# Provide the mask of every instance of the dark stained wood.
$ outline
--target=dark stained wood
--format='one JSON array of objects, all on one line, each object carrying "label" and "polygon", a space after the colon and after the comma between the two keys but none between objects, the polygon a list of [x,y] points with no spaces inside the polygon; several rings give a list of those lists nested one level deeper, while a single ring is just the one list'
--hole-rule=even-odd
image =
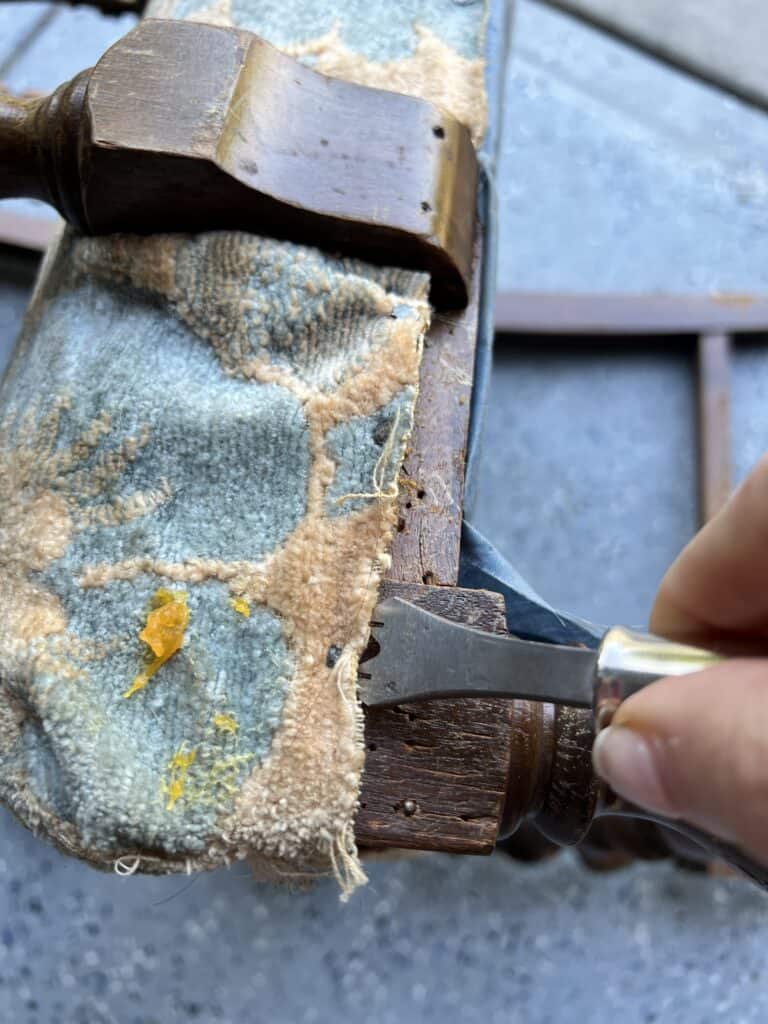
[{"label": "dark stained wood", "polygon": [[145,0],[54,0],[59,4],[73,7],[86,6],[95,8],[107,15],[119,15],[127,13],[141,14],[146,6]]},{"label": "dark stained wood", "polygon": [[387,578],[400,581],[417,581],[429,585],[456,585],[458,578],[466,453],[479,314],[479,285],[482,274],[481,252],[481,236],[476,243],[469,305],[453,315],[436,312],[425,342],[413,431],[401,477],[400,523],[391,549],[392,563]]},{"label": "dark stained wood", "polygon": [[731,490],[730,374],[731,338],[725,333],[702,334],[698,342],[698,436],[700,515],[701,524],[705,523],[717,513],[729,498]]},{"label": "dark stained wood", "polygon": [[[102,20],[97,13],[67,11],[64,4],[43,4],[32,2],[24,5],[0,3],[0,80],[7,88],[26,95],[47,93],[86,64],[94,63],[108,47],[129,27],[127,18]],[[59,219],[51,209],[13,204],[9,207],[0,201],[0,243],[40,252],[44,251],[57,229]]]},{"label": "dark stained wood", "polygon": [[[481,699],[406,704],[396,709],[366,709],[366,760],[355,836],[363,847],[392,847],[486,854],[494,848],[506,799],[514,733],[515,709],[512,702]],[[463,503],[465,460],[479,314],[479,284],[482,273],[482,239],[477,238],[469,306],[453,315],[436,313],[426,339],[412,434],[402,472],[399,522],[391,550],[392,562],[380,597],[401,595],[440,614],[496,632],[506,631],[503,599],[497,594],[457,589]]]},{"label": "dark stained wood", "polygon": [[[360,805],[355,828],[358,843],[365,847],[397,847],[488,855],[494,848],[506,795],[510,761],[514,702],[480,699],[415,702],[392,709],[365,709],[366,758]],[[503,598],[488,592],[392,583],[384,583],[381,597],[401,596],[443,616],[494,632],[506,631]]]},{"label": "dark stained wood", "polygon": [[79,227],[86,222],[86,216],[80,184],[80,159],[89,157],[85,150],[81,153],[81,139],[85,132],[85,97],[90,72],[83,72],[47,97],[18,97],[0,90],[0,198],[30,197],[48,202],[66,218]]},{"label": "dark stained wood", "polygon": [[51,202],[68,221],[84,233],[188,231],[231,227],[314,244],[380,262],[429,271],[432,303],[450,310],[466,306],[472,258],[477,186],[477,160],[468,129],[439,107],[421,99],[321,75],[249,32],[199,23],[147,19],[111,47],[97,63],[43,99],[23,99],[0,93],[0,197],[26,196]]},{"label": "dark stained wood", "polygon": [[600,786],[593,770],[591,752],[594,739],[594,717],[592,711],[562,706],[554,708],[553,732],[551,742],[551,765],[543,792],[543,797],[534,819],[537,828],[549,839],[561,845],[575,845],[586,836],[596,812]]},{"label": "dark stained wood", "polygon": [[583,861],[592,869],[598,871],[611,871],[624,867],[636,859],[653,860],[664,859],[672,853],[670,847],[666,844],[664,830],[648,822],[629,819],[600,818],[594,821],[585,840],[579,847],[579,853]]},{"label": "dark stained wood", "polygon": [[[584,844],[584,860],[591,866],[606,869],[622,866],[632,856],[651,858],[682,855],[690,864],[702,864],[712,855],[721,856],[767,888],[768,872],[735,848],[690,827],[625,804],[600,784],[593,773],[590,752],[595,728],[591,712],[522,702],[466,699],[414,703],[391,709],[366,709],[365,736],[367,755],[355,832],[361,848],[393,847],[488,855],[493,850],[501,822],[511,804],[516,806],[515,827],[524,824],[519,849],[514,836],[504,845],[508,853],[529,859],[550,854],[550,840],[560,845]],[[486,592],[387,583],[382,596],[402,596],[439,614],[494,631],[504,631],[504,615],[497,596]],[[684,842],[670,842],[669,827],[681,832]],[[517,744],[516,735],[524,733],[525,743]]]}]

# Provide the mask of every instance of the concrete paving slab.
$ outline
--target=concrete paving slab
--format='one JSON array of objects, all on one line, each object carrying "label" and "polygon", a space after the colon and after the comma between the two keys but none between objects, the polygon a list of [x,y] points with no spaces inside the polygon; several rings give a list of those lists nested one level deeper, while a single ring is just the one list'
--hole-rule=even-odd
[{"label": "concrete paving slab", "polygon": [[[14,62],[5,77],[5,83],[8,88],[20,92],[27,90],[50,90],[80,71],[92,65],[106,49],[129,30],[137,21],[134,15],[107,16],[87,7],[67,8],[62,5],[55,17]],[[28,4],[17,4],[18,8]]]},{"label": "concrete paving slab", "polygon": [[[644,625],[657,586],[667,566],[696,530],[695,403],[692,348],[658,345],[624,351],[612,345],[525,343],[516,347],[511,341],[497,348],[488,407],[474,522],[552,606],[602,624]],[[760,376],[768,379],[768,367],[764,363]]]},{"label": "concrete paving slab", "polygon": [[592,24],[616,34],[628,42],[644,47],[687,70],[759,106],[768,107],[768,53],[764,44],[768,30],[768,9],[762,0],[673,0],[544,0],[550,5],[584,18]]},{"label": "concrete paving slab", "polygon": [[515,44],[509,74],[499,179],[502,237],[499,265],[499,285],[505,289],[592,292],[655,292],[768,291],[768,262],[764,256],[768,214],[768,117],[532,0],[521,0],[517,12]]},{"label": "concrete paving slab", "polygon": [[5,2],[0,5],[0,81],[4,81],[9,68],[26,43],[51,15],[54,9],[52,4],[41,2]]}]

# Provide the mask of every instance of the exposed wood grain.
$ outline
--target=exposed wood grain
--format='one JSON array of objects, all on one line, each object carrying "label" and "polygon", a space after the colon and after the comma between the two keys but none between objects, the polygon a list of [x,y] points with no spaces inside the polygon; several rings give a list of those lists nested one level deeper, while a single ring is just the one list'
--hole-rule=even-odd
[{"label": "exposed wood grain", "polygon": [[[461,699],[405,704],[393,709],[365,709],[366,761],[355,834],[361,846],[412,848],[488,855],[494,847],[506,794],[511,755],[513,702],[482,699]],[[439,614],[493,632],[506,632],[503,598],[488,592],[392,583],[385,583],[381,597],[402,596]]]},{"label": "exposed wood grain", "polygon": [[[491,853],[497,837],[509,779],[514,713],[513,703],[479,698],[404,705],[395,709],[366,709],[366,759],[356,833],[362,846],[410,848],[481,854]],[[380,597],[399,595],[423,604],[434,612],[496,632],[506,631],[503,599],[498,595],[454,588],[458,578],[465,461],[479,311],[479,282],[482,274],[481,239],[477,242],[473,267],[473,282],[468,308],[455,316],[436,314],[425,344],[413,433],[403,468],[399,525],[392,548],[392,564]]]},{"label": "exposed wood grain", "polygon": [[700,512],[701,524],[705,523],[717,513],[729,498],[731,489],[730,374],[731,338],[725,333],[704,334],[698,340],[698,445]]},{"label": "exposed wood grain", "polygon": [[455,585],[458,579],[466,452],[479,313],[479,288],[482,268],[480,236],[476,243],[469,305],[465,310],[452,315],[436,313],[425,343],[413,432],[403,468],[399,527],[391,549],[392,563],[388,578],[401,581],[420,581],[426,584]]}]

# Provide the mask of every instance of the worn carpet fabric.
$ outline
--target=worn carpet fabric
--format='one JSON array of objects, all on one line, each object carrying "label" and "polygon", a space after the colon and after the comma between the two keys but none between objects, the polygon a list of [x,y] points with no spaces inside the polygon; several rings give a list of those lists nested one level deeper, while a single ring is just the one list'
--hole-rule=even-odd
[{"label": "worn carpet fabric", "polygon": [[[248,857],[264,877],[297,878],[333,872],[346,892],[363,880],[352,833],[363,761],[361,715],[355,696],[356,671],[396,517],[398,473],[412,423],[422,341],[430,319],[425,275],[336,258],[317,250],[240,233],[83,239],[68,231],[49,255],[0,398],[0,796],[28,826],[78,857],[122,873],[196,870]],[[481,49],[485,5],[433,0],[337,5],[233,0],[204,11],[180,0],[152,8],[154,15],[196,17],[253,29],[328,72],[427,93],[471,121],[478,136],[484,122]]]}]

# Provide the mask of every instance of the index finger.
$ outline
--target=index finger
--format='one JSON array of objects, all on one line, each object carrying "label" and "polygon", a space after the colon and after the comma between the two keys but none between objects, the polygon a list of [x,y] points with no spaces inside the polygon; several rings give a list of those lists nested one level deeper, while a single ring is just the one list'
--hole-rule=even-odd
[{"label": "index finger", "polygon": [[737,650],[754,646],[754,641],[768,638],[768,456],[764,456],[719,514],[694,537],[670,568],[661,583],[651,615],[650,626],[653,631],[668,637],[694,643],[717,644],[725,650]]}]

